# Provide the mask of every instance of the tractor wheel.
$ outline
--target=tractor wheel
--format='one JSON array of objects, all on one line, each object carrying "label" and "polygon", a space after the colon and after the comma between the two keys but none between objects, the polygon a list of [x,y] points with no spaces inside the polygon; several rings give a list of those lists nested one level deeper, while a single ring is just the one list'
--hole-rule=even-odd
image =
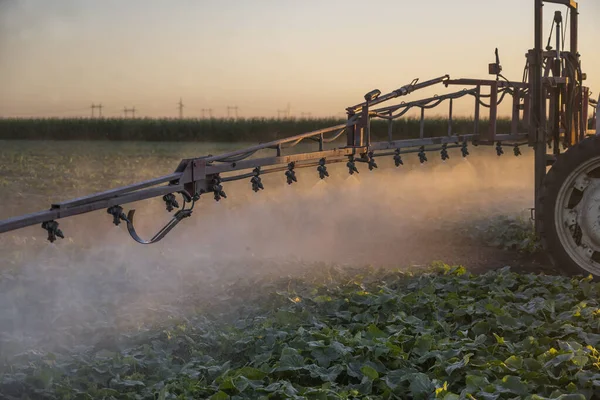
[{"label": "tractor wheel", "polygon": [[537,211],[539,215],[540,230],[543,247],[549,255],[555,267],[571,275],[594,275],[595,279],[600,278],[600,136],[592,136],[575,145],[559,156],[545,178],[541,192],[541,209]]}]

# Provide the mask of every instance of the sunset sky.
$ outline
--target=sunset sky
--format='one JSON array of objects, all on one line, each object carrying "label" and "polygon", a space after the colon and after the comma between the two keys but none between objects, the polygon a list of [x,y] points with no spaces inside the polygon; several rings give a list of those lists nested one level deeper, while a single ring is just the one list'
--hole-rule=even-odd
[{"label": "sunset sky", "polygon": [[[487,64],[493,61],[494,47],[499,47],[505,76],[521,81],[526,52],[533,44],[533,0],[368,0],[180,0],[176,1],[148,0],[0,0],[0,116],[89,116],[91,103],[103,103],[105,116],[121,116],[123,107],[136,107],[139,116],[176,116],[178,99],[183,98],[185,116],[198,117],[202,108],[212,108],[215,116],[226,116],[226,106],[238,106],[240,117],[274,116],[290,102],[292,115],[299,116],[302,111],[317,116],[341,116],[345,107],[359,102],[364,94],[375,87],[385,92],[395,89],[418,77],[423,80],[446,74],[455,77],[487,77]],[[589,78],[587,83],[596,94],[600,91],[600,0],[580,0],[580,51],[583,56],[583,68]],[[467,115],[472,112],[472,99],[456,104],[457,111]],[[548,33],[554,9],[567,9],[548,5],[546,9],[546,26]],[[442,85],[418,94],[425,96],[448,91]]]}]

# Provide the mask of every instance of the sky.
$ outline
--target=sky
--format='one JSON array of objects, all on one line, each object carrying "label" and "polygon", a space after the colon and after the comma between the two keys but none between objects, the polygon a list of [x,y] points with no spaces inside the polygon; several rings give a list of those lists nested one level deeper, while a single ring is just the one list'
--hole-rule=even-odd
[{"label": "sky", "polygon": [[[494,48],[499,48],[504,75],[513,80],[521,80],[527,50],[533,46],[533,0],[301,0],[102,0],[0,0],[0,117],[90,116],[92,103],[103,105],[103,114],[108,117],[122,117],[124,107],[136,107],[136,116],[174,117],[178,115],[177,103],[182,99],[185,117],[200,117],[203,109],[211,108],[215,117],[227,116],[227,106],[237,106],[239,117],[272,117],[289,104],[292,117],[308,112],[312,117],[343,116],[345,107],[361,102],[364,93],[376,88],[386,93],[418,78],[422,81],[447,74],[454,78],[468,77],[489,79],[487,64],[494,61]],[[580,51],[589,86],[597,94],[600,90],[600,0],[580,0]],[[464,99],[454,104],[454,113],[467,116],[473,113],[473,99]],[[410,99],[449,92],[441,85],[411,95]],[[546,5],[546,38],[554,10],[567,8]],[[448,114],[445,107],[429,114]]]}]

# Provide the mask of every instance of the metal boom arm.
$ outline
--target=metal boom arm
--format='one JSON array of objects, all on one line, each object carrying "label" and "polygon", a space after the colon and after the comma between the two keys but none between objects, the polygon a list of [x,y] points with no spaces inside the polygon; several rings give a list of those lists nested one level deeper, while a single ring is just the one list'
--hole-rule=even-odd
[{"label": "metal boom arm", "polygon": [[[581,72],[578,50],[578,3],[572,0],[533,0],[535,9],[535,46],[528,54],[526,72],[522,82],[510,82],[503,76],[497,49],[495,63],[490,64],[489,72],[496,80],[468,79],[451,79],[447,74],[420,83],[417,79],[384,95],[377,88],[364,95],[364,101],[346,109],[348,120],[342,124],[226,153],[183,160],[172,174],[126,186],[54,204],[47,210],[8,219],[0,222],[0,234],[41,223],[51,242],[64,235],[55,220],[86,213],[105,208],[117,226],[124,220],[132,237],[141,244],[155,243],[160,240],[183,219],[190,216],[196,202],[205,194],[212,193],[216,202],[226,197],[222,183],[249,178],[254,191],[264,189],[260,176],[267,173],[284,172],[289,185],[297,181],[295,169],[316,167],[321,180],[328,176],[325,165],[345,161],[350,174],[357,173],[356,162],[367,163],[370,170],[377,167],[375,157],[392,155],[396,166],[403,165],[401,154],[417,153],[421,163],[428,161],[425,152],[439,151],[443,160],[448,158],[447,148],[460,147],[464,157],[468,154],[467,141],[480,145],[495,145],[498,155],[502,154],[502,142],[514,146],[514,155],[520,155],[519,145],[529,145],[535,148],[535,175],[536,209],[539,205],[539,191],[548,166],[560,154],[559,139],[568,147],[586,137],[588,125],[588,107],[597,104],[589,99],[589,89],[581,85],[586,76]],[[136,233],[133,218],[136,210],[130,210],[126,216],[121,205],[161,196],[169,212],[179,208],[170,222],[149,240],[144,240]],[[570,52],[543,50],[543,3],[553,3],[567,6],[571,12]],[[460,135],[453,132],[453,101],[468,96],[474,97],[474,123],[472,132]],[[448,136],[425,137],[425,110],[436,107],[444,102],[449,102]],[[393,121],[414,108],[421,110],[419,139],[393,140]],[[414,101],[373,108],[375,106],[437,84],[448,86],[462,85],[464,90]],[[497,134],[498,106],[507,95],[512,97],[512,120],[510,133]],[[371,119],[388,120],[388,141],[371,142]],[[306,140],[318,143],[318,150],[302,153],[282,154],[286,150]],[[481,129],[481,107],[489,109],[489,129],[484,134]],[[325,145],[334,142],[345,133],[347,145],[325,150]],[[257,152],[274,149],[276,155],[253,157]],[[184,197],[181,209],[174,197],[176,193]],[[554,156],[546,155],[546,145],[552,145],[554,150]],[[562,17],[558,11],[554,18],[558,27],[562,22]],[[561,29],[557,29],[557,48],[560,41]],[[518,132],[522,124],[528,127],[527,132]],[[550,100],[550,110],[546,109],[546,99]],[[482,88],[489,88],[489,94],[482,93]]]},{"label": "metal boom arm", "polygon": [[[466,96],[475,96],[476,108],[481,101],[479,87],[407,103],[402,103],[370,111],[369,107],[439,83],[452,84],[448,75],[420,83],[414,80],[409,84],[380,97],[378,89],[367,94],[364,102],[347,109],[349,117],[346,123],[218,155],[183,160],[172,174],[90,195],[52,204],[50,209],[0,221],[0,234],[40,223],[48,232],[48,238],[53,241],[62,235],[55,220],[103,209],[113,216],[113,222],[118,225],[122,221],[126,222],[131,236],[140,243],[153,243],[161,239],[181,220],[190,216],[195,203],[203,194],[212,193],[216,201],[226,197],[221,183],[250,178],[255,182],[260,182],[260,175],[277,172],[286,171],[286,176],[295,178],[295,169],[313,167],[321,171],[329,164],[347,161],[350,170],[356,171],[355,162],[368,162],[371,168],[375,156],[414,153],[422,154],[426,151],[447,149],[449,143],[453,148],[462,143],[464,148],[467,141],[476,141],[481,144],[491,144],[495,141],[524,141],[527,135],[515,132],[486,139],[477,132],[478,122],[474,125],[474,133],[463,135],[454,135],[450,127],[448,136],[427,138],[421,132],[420,139],[393,140],[391,134],[388,141],[370,143],[364,142],[326,150],[323,145],[333,142],[342,135],[355,135],[355,129],[369,126],[371,118],[382,118],[391,121],[402,116],[413,107],[425,109],[434,107],[445,101],[449,101]],[[125,204],[162,196],[169,211],[179,207],[174,198],[173,193],[181,194],[184,204],[169,223],[149,241],[141,239],[137,234],[133,225],[134,209],[125,215],[121,207]],[[318,151],[283,155],[284,150],[295,146],[306,139],[318,143]],[[274,150],[276,154],[269,157],[251,157],[262,150]],[[442,146],[433,150],[425,146]],[[451,124],[452,115],[448,118]]]}]

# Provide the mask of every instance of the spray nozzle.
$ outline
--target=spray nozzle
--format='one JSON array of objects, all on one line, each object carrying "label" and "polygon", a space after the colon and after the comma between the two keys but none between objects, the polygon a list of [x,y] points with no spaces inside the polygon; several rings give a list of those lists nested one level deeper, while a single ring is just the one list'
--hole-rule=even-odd
[{"label": "spray nozzle", "polygon": [[394,154],[394,158],[395,166],[398,167],[404,164],[402,158],[400,154],[400,149],[396,149]]},{"label": "spray nozzle", "polygon": [[521,152],[518,144],[515,144],[513,148],[514,155],[516,156],[520,156],[522,154]]},{"label": "spray nozzle", "polygon": [[287,167],[288,169],[285,173],[287,180],[288,185],[290,185],[294,182],[298,182],[297,181],[296,175],[294,170],[295,164],[295,162],[290,162]]},{"label": "spray nozzle", "polygon": [[500,156],[504,154],[504,152],[502,148],[501,142],[499,141],[498,141],[495,148],[496,150],[497,155]]},{"label": "spray nozzle", "polygon": [[118,227],[121,221],[122,220],[127,222],[128,221],[127,216],[124,214],[122,206],[116,205],[107,209],[107,213],[113,216],[113,224]]},{"label": "spray nozzle", "polygon": [[444,161],[450,158],[447,149],[447,145],[445,142],[442,146],[440,153],[442,161]]},{"label": "spray nozzle", "polygon": [[319,161],[319,166],[318,164],[317,170],[319,174],[320,179],[324,179],[324,178],[329,176],[326,166],[326,162],[325,158],[321,158]]},{"label": "spray nozzle", "polygon": [[346,165],[348,168],[350,176],[351,175],[353,175],[356,171],[356,173],[360,173],[359,172],[357,168],[356,169],[354,157],[355,156],[351,155],[349,156],[349,160]]},{"label": "spray nozzle", "polygon": [[428,161],[426,156],[424,146],[421,146],[418,153],[419,160],[421,164],[422,164]]},{"label": "spray nozzle", "polygon": [[179,205],[174,194],[170,193],[165,195],[162,198],[164,202],[165,200],[167,212],[171,212],[174,208],[179,208]]},{"label": "spray nozzle", "polygon": [[263,187],[262,181],[260,177],[260,165],[253,170],[254,175],[251,179],[252,191],[257,192],[262,189],[264,190],[264,185]]},{"label": "spray nozzle", "polygon": [[50,221],[46,221],[42,223],[41,227],[47,231],[48,235],[47,239],[52,243],[56,240],[57,237],[64,239],[64,237],[63,233],[58,227],[59,223],[53,220],[52,220]]},{"label": "spray nozzle", "polygon": [[373,151],[369,151],[367,155],[368,159],[368,166],[371,171],[375,168],[379,168],[378,167],[374,159],[374,153]]},{"label": "spray nozzle", "polygon": [[215,176],[212,180],[212,190],[214,194],[214,198],[217,202],[221,200],[221,198],[227,198],[226,194],[223,190],[223,188],[221,184],[222,181],[219,175],[215,175]]},{"label": "spray nozzle", "polygon": [[470,154],[468,150],[467,143],[468,142],[464,141],[461,148],[461,152],[464,159],[465,158]]}]

